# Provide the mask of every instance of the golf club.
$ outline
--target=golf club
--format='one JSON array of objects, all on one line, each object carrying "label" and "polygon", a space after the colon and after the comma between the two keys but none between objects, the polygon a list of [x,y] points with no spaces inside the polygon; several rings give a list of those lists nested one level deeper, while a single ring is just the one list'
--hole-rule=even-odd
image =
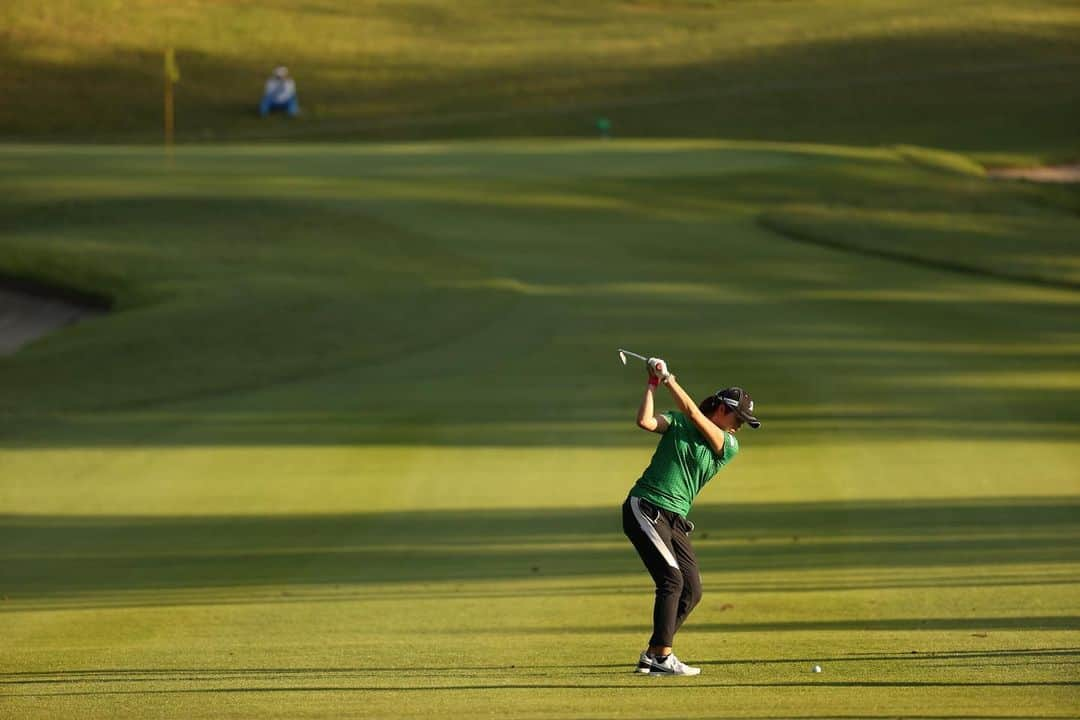
[{"label": "golf club", "polygon": [[648,363],[648,359],[644,356],[624,349],[619,349],[619,356],[621,361],[623,365],[627,365],[627,355],[636,358],[640,360],[644,363]]}]

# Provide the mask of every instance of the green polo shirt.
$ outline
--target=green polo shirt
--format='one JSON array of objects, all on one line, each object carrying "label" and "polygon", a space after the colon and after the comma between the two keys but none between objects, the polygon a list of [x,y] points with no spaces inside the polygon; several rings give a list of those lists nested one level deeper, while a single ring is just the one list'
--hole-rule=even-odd
[{"label": "green polo shirt", "polygon": [[716,454],[706,439],[694,424],[684,413],[669,412],[664,415],[670,425],[661,437],[650,463],[629,494],[642,499],[656,506],[686,517],[689,513],[696,496],[718,471],[733,459],[738,452],[739,446],[734,434],[725,431],[723,454]]}]

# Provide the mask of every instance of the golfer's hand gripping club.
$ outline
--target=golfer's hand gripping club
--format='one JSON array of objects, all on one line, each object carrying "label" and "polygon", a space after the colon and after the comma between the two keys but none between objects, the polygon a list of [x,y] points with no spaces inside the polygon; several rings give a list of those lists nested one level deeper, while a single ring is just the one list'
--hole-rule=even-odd
[{"label": "golfer's hand gripping club", "polygon": [[661,380],[666,381],[671,377],[671,374],[667,367],[666,362],[662,359],[653,357],[648,359],[647,363],[650,373]]}]

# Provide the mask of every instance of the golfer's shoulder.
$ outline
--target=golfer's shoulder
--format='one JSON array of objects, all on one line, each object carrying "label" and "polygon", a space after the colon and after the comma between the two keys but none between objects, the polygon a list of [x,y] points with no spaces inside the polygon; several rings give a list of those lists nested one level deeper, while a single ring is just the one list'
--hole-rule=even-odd
[{"label": "golfer's shoulder", "polygon": [[663,413],[663,416],[667,418],[670,427],[679,428],[679,429],[687,427],[690,421],[688,417],[684,413],[675,410],[671,410]]}]

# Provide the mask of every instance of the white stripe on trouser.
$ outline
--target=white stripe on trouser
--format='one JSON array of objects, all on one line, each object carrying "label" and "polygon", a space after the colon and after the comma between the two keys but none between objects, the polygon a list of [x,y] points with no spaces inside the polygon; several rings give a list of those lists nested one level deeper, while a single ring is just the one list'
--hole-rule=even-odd
[{"label": "white stripe on trouser", "polygon": [[664,558],[669,566],[674,568],[678,568],[678,564],[671,552],[657,532],[653,524],[643,513],[640,507],[639,497],[630,497],[632,510],[639,523],[640,526],[647,536]]}]

